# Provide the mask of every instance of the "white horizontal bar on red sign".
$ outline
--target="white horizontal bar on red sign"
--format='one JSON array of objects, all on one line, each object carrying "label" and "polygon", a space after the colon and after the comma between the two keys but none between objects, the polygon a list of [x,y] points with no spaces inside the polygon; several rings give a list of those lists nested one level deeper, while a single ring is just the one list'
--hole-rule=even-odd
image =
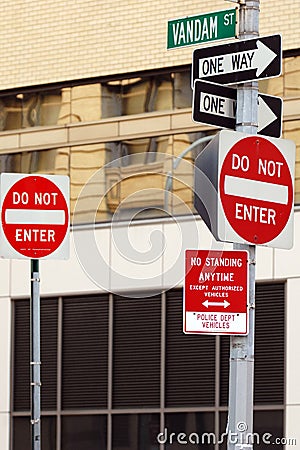
[{"label": "white horizontal bar on red sign", "polygon": [[5,212],[5,220],[7,224],[30,225],[65,225],[65,214],[64,210],[44,210],[22,209],[7,209]]},{"label": "white horizontal bar on red sign", "polygon": [[288,187],[284,185],[277,184],[254,180],[226,175],[225,178],[225,187],[224,185],[225,194],[230,195],[246,198],[252,198],[252,199],[281,204],[288,204]]}]

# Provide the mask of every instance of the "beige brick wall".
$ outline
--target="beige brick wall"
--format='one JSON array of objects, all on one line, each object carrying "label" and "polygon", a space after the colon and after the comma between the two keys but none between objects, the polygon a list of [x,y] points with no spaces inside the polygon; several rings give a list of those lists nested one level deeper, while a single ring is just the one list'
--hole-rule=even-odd
[{"label": "beige brick wall", "polygon": [[[223,0],[161,0],[51,0],[16,0],[10,1],[6,0],[1,4],[0,51],[0,90],[9,88],[76,79],[123,73],[190,63],[193,47],[166,51],[166,28],[168,19],[233,7],[235,3],[228,3]],[[260,35],[272,34],[280,32],[283,36],[283,49],[290,49],[300,47],[300,0],[261,0]]]}]

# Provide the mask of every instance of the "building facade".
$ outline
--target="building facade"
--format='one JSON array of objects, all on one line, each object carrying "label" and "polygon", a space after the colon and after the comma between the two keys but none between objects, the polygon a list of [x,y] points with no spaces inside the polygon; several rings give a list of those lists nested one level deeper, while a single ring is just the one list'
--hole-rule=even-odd
[{"label": "building facade", "polygon": [[[228,399],[229,337],[184,335],[182,331],[182,305],[184,273],[184,253],[186,249],[230,249],[231,245],[216,242],[194,209],[194,159],[218,129],[192,121],[191,63],[193,46],[167,50],[167,20],[207,12],[206,1],[113,1],[79,0],[67,2],[26,1],[16,0],[3,6],[0,81],[0,172],[7,172],[69,175],[70,179],[71,241],[70,259],[66,261],[42,260],[41,265],[42,449],[56,450],[174,450],[182,448],[224,449]],[[258,82],[260,92],[283,97],[284,103],[282,137],[293,140],[296,145],[294,246],[290,251],[257,246],[256,283],[256,349],[254,403],[254,431],[258,434],[256,448],[263,449],[274,442],[278,449],[293,449],[300,445],[299,423],[300,417],[300,355],[297,341],[300,282],[299,253],[300,149],[300,4],[297,0],[271,1],[261,0],[260,35],[282,33],[283,64],[281,77]],[[1,359],[0,380],[0,440],[2,450],[30,450],[30,384],[29,325],[30,261],[1,259],[0,312]],[[209,5],[210,12],[233,7],[237,4],[214,0]]]}]

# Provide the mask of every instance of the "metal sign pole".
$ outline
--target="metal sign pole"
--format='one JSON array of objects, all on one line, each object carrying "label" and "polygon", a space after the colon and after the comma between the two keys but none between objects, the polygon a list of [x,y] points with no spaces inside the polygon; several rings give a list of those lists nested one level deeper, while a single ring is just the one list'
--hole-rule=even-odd
[{"label": "metal sign pole", "polygon": [[[255,303],[255,246],[234,244],[233,248],[247,250],[249,254],[248,272],[249,286],[249,334],[246,336],[231,336],[230,351],[229,399],[228,424],[228,442],[227,446],[228,450],[247,449],[252,449],[253,417],[254,363],[254,335]],[[258,81],[241,84],[237,92],[237,116],[236,131],[252,134],[256,134],[258,125]],[[259,35],[259,0],[240,0],[239,17],[239,39],[245,39],[253,38]]]},{"label": "metal sign pole", "polygon": [[41,387],[40,374],[40,364],[41,366],[40,357],[40,298],[39,260],[33,259],[31,261],[31,296],[30,315],[30,319],[31,359],[30,366],[31,364],[31,434],[32,450],[40,450],[41,446],[41,432],[40,409],[40,391]]}]

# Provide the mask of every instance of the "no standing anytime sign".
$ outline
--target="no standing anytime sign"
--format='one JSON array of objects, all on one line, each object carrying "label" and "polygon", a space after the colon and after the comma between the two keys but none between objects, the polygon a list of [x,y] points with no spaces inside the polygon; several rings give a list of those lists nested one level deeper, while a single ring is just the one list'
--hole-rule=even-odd
[{"label": "no standing anytime sign", "polygon": [[69,256],[69,178],[65,176],[49,175],[28,175],[3,173],[1,177],[1,218],[0,241],[0,256],[8,258],[25,258],[38,259],[42,258],[65,259]]},{"label": "no standing anytime sign", "polygon": [[248,252],[241,251],[187,250],[185,262],[186,266],[184,297],[184,332],[189,333],[212,334],[237,334],[244,335],[248,333],[248,279],[247,262]]}]

